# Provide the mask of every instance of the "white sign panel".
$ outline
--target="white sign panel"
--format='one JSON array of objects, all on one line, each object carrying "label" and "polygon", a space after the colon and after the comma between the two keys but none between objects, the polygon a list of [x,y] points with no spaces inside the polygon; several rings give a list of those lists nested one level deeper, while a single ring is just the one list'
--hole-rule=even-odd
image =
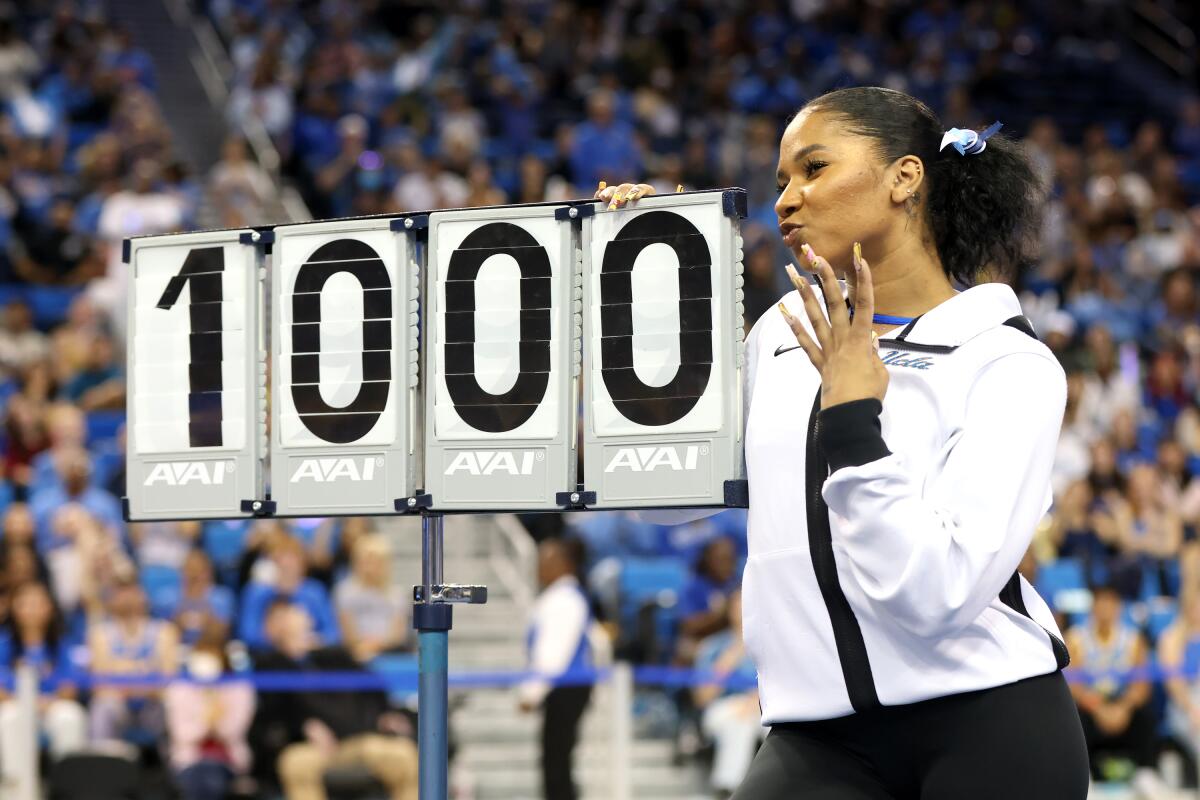
[{"label": "white sign panel", "polygon": [[415,436],[413,427],[417,380],[418,268],[410,235],[390,230],[392,220],[375,218],[277,227],[272,266],[273,329],[271,494],[279,515],[392,513],[395,501],[413,493]]},{"label": "white sign panel", "polygon": [[579,362],[579,231],[568,218],[555,219],[555,205],[435,212],[429,218],[425,368],[431,390],[426,399],[426,486],[434,508],[517,509],[556,508],[558,493],[575,489],[575,400]]},{"label": "white sign panel", "polygon": [[596,507],[646,507],[726,504],[726,482],[743,480],[740,404],[743,326],[741,244],[737,221],[744,215],[744,192],[730,190],[648,197],[629,208],[613,211],[601,210],[583,222],[584,251],[585,403],[584,449],[586,489],[597,492]]},{"label": "white sign panel", "polygon": [[129,516],[133,520],[246,517],[241,503],[262,497],[261,418],[265,411],[265,363],[259,312],[261,305],[260,249],[249,243],[250,230],[136,238],[127,243],[132,292],[129,313],[127,405],[128,491]]}]

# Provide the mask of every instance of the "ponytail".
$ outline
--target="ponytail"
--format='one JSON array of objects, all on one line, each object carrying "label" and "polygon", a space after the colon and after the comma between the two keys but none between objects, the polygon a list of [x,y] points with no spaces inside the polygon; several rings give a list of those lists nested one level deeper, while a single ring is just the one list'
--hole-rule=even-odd
[{"label": "ponytail", "polygon": [[960,285],[1011,277],[1036,259],[1045,189],[1019,143],[1000,135],[992,135],[981,152],[963,156],[952,145],[939,150],[945,128],[927,104],[899,91],[877,87],[858,87],[832,91],[809,102],[808,107],[842,117],[851,132],[876,140],[882,161],[887,165],[906,155],[917,155],[925,165],[926,176],[912,202],[924,220],[945,273]]}]

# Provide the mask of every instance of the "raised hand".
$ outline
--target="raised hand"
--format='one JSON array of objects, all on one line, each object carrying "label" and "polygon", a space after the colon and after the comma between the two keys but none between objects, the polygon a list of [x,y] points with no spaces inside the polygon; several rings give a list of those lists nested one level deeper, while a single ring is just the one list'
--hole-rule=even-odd
[{"label": "raised hand", "polygon": [[816,340],[807,332],[799,318],[792,316],[781,302],[779,308],[801,347],[821,376],[822,384],[821,408],[861,399],[874,398],[882,401],[887,390],[889,375],[878,354],[877,336],[872,329],[874,308],[873,286],[869,266],[862,257],[858,243],[854,247],[854,275],[847,275],[854,311],[852,319],[841,295],[835,273],[826,260],[815,254],[806,243],[801,249],[820,285],[828,315],[823,313],[814,289],[789,263],[787,270],[790,279],[801,297]]}]

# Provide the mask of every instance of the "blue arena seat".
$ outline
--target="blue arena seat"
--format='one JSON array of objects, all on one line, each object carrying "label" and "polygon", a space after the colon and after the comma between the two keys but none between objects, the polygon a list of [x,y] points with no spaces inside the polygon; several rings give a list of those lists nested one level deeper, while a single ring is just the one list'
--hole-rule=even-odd
[{"label": "blue arena seat", "polygon": [[1058,597],[1062,592],[1075,591],[1088,588],[1083,567],[1079,560],[1072,558],[1062,558],[1039,566],[1036,578],[1036,587],[1039,593],[1053,609],[1060,611]]},{"label": "blue arena seat", "polygon": [[82,290],[76,287],[30,286],[25,289],[25,298],[32,312],[35,325],[44,329],[54,327],[64,320],[70,306]]},{"label": "blue arena seat", "polygon": [[169,617],[178,603],[180,592],[180,572],[173,567],[154,564],[141,566],[140,573],[141,584],[146,593],[152,615],[159,617]]},{"label": "blue arena seat", "polygon": [[89,448],[94,448],[98,444],[114,441],[118,431],[125,422],[125,412],[120,410],[94,411],[86,414],[87,436],[87,443]]}]

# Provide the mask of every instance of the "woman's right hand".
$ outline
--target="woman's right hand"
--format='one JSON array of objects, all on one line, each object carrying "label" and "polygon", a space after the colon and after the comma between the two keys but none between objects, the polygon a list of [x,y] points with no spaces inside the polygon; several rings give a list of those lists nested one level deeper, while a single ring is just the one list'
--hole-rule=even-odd
[{"label": "woman's right hand", "polygon": [[654,187],[649,184],[643,183],[636,184],[630,183],[624,183],[614,186],[607,186],[601,181],[601,185],[594,194],[594,198],[609,203],[609,210],[616,210],[633,201],[655,193]]}]

